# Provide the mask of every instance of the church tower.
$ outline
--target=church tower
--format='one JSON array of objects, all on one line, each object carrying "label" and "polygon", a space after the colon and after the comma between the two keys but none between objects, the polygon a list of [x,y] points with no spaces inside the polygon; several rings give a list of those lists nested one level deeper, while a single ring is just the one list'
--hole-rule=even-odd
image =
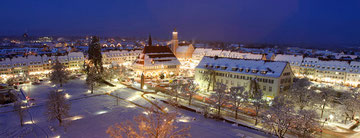
[{"label": "church tower", "polygon": [[178,32],[176,31],[176,27],[172,33],[172,40],[171,49],[176,56],[176,50],[178,47]]}]

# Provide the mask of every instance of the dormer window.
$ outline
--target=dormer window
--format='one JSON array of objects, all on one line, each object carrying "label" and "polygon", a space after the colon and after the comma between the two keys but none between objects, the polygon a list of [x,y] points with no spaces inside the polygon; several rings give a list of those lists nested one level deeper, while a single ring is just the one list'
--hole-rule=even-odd
[{"label": "dormer window", "polygon": [[222,66],[221,68],[222,70],[226,70],[228,68],[226,66]]},{"label": "dormer window", "polygon": [[266,71],[261,71],[261,74],[266,74],[268,72]]},{"label": "dormer window", "polygon": [[257,69],[253,69],[252,72],[253,73],[257,73],[259,71]]},{"label": "dormer window", "polygon": [[221,67],[219,66],[215,66],[216,69],[217,67],[217,69]]},{"label": "dormer window", "polygon": [[243,71],[243,68],[241,68],[237,69],[241,72]]},{"label": "dormer window", "polygon": [[232,71],[237,71],[239,69],[235,67],[234,68],[233,66]]},{"label": "dormer window", "polygon": [[208,65],[206,63],[205,68],[208,68]]},{"label": "dormer window", "polygon": [[246,71],[247,73],[251,70],[247,68],[247,69],[244,70]]}]

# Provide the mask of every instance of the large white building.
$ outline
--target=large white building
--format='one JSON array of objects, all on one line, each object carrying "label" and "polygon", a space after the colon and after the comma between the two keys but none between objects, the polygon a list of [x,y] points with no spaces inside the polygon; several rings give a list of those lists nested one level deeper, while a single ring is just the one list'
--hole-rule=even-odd
[{"label": "large white building", "polygon": [[[211,57],[207,57],[207,56],[202,58],[201,62],[198,65],[195,70],[195,78],[196,82],[198,82],[201,89],[207,89],[209,82],[204,75],[207,71],[211,70],[215,71],[215,81],[220,82],[227,85],[228,88],[241,86],[246,88],[246,91],[250,89],[251,80],[256,80],[258,83],[260,89],[264,92],[266,97],[270,98],[274,97],[280,93],[287,91],[290,87],[292,83],[293,79],[293,74],[289,64],[286,62],[273,61],[255,60],[237,59],[231,58]],[[210,91],[214,87],[210,85]]]},{"label": "large white building", "polygon": [[164,74],[165,76],[174,75],[178,75],[179,73],[180,66],[180,62],[172,51],[168,46],[152,46],[152,41],[150,36],[149,39],[148,46],[145,46],[142,52],[135,61],[132,65],[133,70],[135,71],[137,75],[141,75],[142,74],[146,75],[148,77],[153,77],[161,75],[159,74]]}]

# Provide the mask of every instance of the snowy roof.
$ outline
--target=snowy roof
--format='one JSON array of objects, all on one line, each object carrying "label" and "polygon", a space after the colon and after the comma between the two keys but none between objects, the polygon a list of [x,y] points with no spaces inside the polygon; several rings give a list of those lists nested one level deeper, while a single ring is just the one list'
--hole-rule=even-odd
[{"label": "snowy roof", "polygon": [[303,60],[303,62],[308,63],[316,63],[320,61],[318,60],[320,59],[316,58],[305,57]]},{"label": "snowy roof", "polygon": [[290,65],[295,66],[293,65],[297,66],[301,66],[299,65],[301,64],[303,60],[303,56],[301,55],[288,55],[278,54],[277,56],[276,54],[274,61],[286,61],[290,63]]},{"label": "snowy roof", "polygon": [[273,55],[274,57],[274,53],[268,53],[266,56],[266,60],[270,60]]},{"label": "snowy roof", "polygon": [[212,50],[205,53],[207,56],[220,56],[220,55],[222,51],[223,50]]},{"label": "snowy roof", "polygon": [[283,71],[287,65],[288,64],[287,62],[275,61],[252,60],[241,59],[227,58],[221,58],[209,57],[205,56],[200,62],[196,68],[204,69],[211,68],[218,71],[230,72],[234,72],[244,74],[245,74],[270,77],[280,77]]},{"label": "snowy roof", "polygon": [[212,49],[200,48],[196,48],[193,53],[194,54],[199,54],[206,55],[204,54],[208,53],[212,51]]},{"label": "snowy roof", "polygon": [[176,53],[186,53],[189,47],[190,46],[180,46],[176,49]]},{"label": "snowy roof", "polygon": [[230,51],[225,50],[221,52],[220,56],[223,57],[229,57],[231,52],[232,51]]},{"label": "snowy roof", "polygon": [[332,54],[334,55],[336,59],[342,59],[340,58],[351,57],[349,58],[353,59],[357,58],[357,55],[349,55],[337,53],[336,54]]}]

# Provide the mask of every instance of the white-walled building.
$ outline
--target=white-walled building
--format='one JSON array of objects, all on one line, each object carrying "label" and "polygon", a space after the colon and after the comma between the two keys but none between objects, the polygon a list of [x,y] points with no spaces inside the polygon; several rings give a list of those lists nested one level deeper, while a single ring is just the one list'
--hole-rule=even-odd
[{"label": "white-walled building", "polygon": [[[215,70],[215,78],[216,82],[220,82],[227,85],[228,88],[241,86],[246,88],[246,90],[250,90],[250,84],[251,80],[256,80],[258,83],[260,88],[268,98],[272,98],[279,94],[279,93],[287,91],[290,87],[292,83],[293,79],[293,75],[292,71],[288,62],[272,61],[257,60],[235,59],[231,58],[211,57],[203,57],[201,61],[198,65],[195,70],[195,78],[196,82],[198,82],[201,89],[207,89],[209,82],[205,79],[204,75],[207,71],[211,70]],[[210,86],[210,90],[213,89],[211,85]]]}]

